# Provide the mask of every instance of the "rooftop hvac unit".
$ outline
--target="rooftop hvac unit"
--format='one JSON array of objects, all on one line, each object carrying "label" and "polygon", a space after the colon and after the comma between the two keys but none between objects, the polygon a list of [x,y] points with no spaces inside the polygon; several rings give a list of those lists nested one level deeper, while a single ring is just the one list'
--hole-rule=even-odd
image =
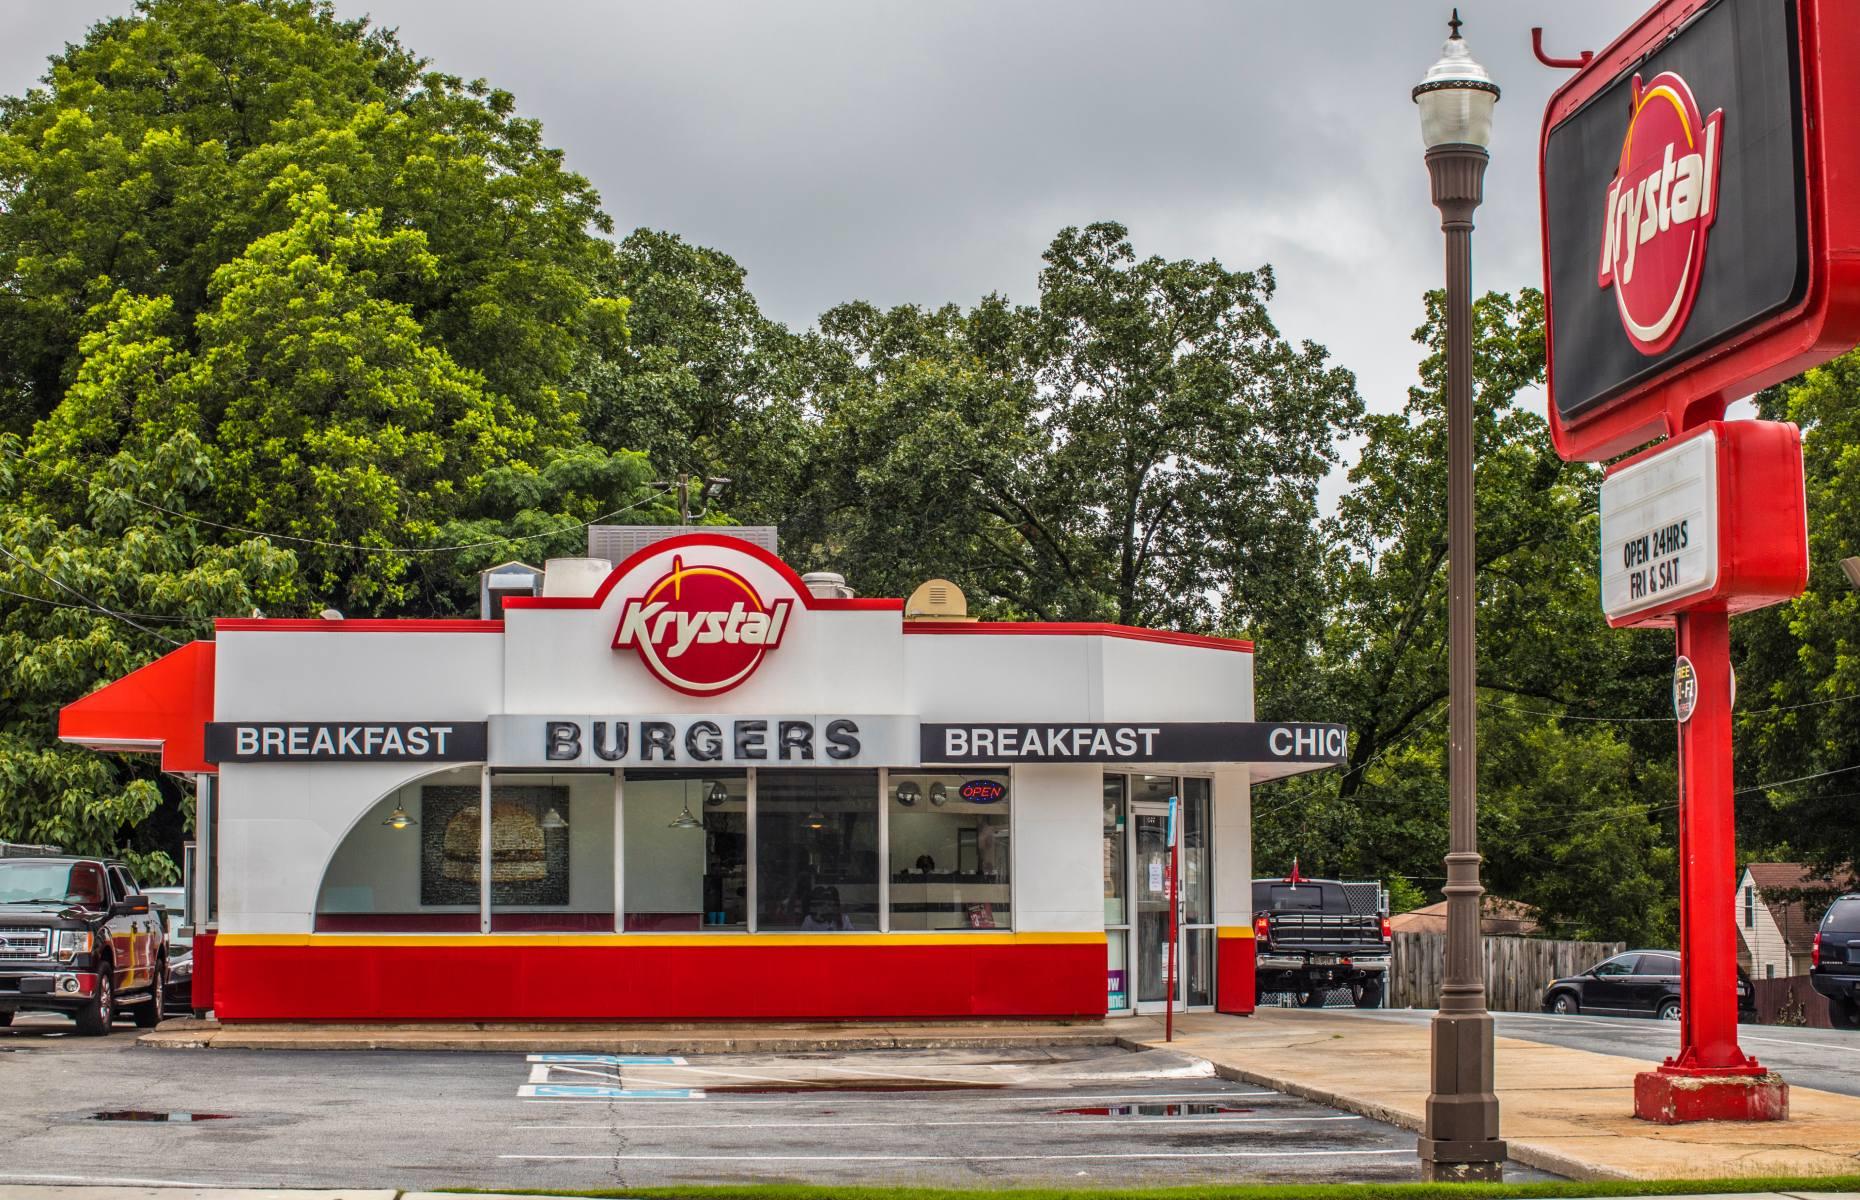
[{"label": "rooftop hvac unit", "polygon": [[623,526],[595,525],[588,528],[588,557],[619,564],[646,547],[665,539],[696,532],[737,538],[757,546],[772,554],[777,553],[777,526]]},{"label": "rooftop hvac unit", "polygon": [[503,615],[503,602],[511,596],[533,596],[540,595],[544,576],[540,569],[517,561],[511,561],[480,571],[480,608],[483,619],[501,619]]}]

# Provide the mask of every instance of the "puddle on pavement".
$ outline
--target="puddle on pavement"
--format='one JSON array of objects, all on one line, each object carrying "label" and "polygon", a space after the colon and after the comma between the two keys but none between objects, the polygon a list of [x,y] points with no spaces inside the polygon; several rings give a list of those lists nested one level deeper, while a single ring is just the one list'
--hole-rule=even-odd
[{"label": "puddle on pavement", "polygon": [[86,1119],[95,1121],[118,1122],[141,1122],[186,1123],[227,1119],[233,1119],[233,1114],[181,1112],[166,1112],[147,1110],[106,1110],[90,1114]]},{"label": "puddle on pavement", "polygon": [[893,1079],[869,1079],[865,1080],[802,1080],[749,1084],[703,1085],[707,1096],[721,1093],[736,1094],[856,1093],[862,1092],[988,1090],[1000,1090],[1004,1085],[999,1083],[943,1080]]},{"label": "puddle on pavement", "polygon": [[1216,1103],[1190,1102],[1185,1103],[1128,1104],[1120,1105],[1055,1109],[1056,1115],[1139,1118],[1163,1118],[1252,1113],[1252,1108],[1230,1106]]}]

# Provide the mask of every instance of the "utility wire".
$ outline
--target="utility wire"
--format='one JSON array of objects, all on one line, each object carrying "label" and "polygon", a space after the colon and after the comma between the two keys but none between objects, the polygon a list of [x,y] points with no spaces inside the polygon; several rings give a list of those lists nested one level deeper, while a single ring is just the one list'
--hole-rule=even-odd
[{"label": "utility wire", "polygon": [[[60,601],[0,587],[0,594],[34,602],[53,607],[89,611],[94,611],[95,605]],[[129,614],[141,620],[171,623],[188,623],[197,619],[188,617],[140,613]]]},{"label": "utility wire", "polygon": [[[283,534],[219,522],[137,497],[125,490],[120,493],[131,503],[178,518],[226,531],[347,551],[406,555],[448,553],[540,539],[579,530],[645,506],[674,490],[671,486],[666,486],[636,502],[586,521],[567,524],[542,532],[492,539],[452,546],[386,547],[343,543],[296,535]],[[80,484],[89,485],[88,481],[58,467],[35,463],[18,453],[7,453],[6,456]]]},{"label": "utility wire", "polygon": [[49,581],[57,587],[75,597],[87,606],[174,646],[181,647],[184,643],[139,623],[129,615],[112,609],[96,601],[3,546],[0,546],[0,554],[17,564]]}]

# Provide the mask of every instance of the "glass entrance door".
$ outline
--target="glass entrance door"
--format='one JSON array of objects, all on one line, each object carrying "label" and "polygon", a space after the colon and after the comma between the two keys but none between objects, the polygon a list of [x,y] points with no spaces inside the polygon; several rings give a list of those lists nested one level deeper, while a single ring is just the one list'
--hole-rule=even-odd
[{"label": "glass entrance door", "polygon": [[[1132,815],[1135,913],[1136,996],[1138,1012],[1162,1011],[1167,996],[1167,963],[1169,939],[1167,803],[1137,802]],[[1180,1008],[1182,963],[1178,958],[1175,1003]]]}]

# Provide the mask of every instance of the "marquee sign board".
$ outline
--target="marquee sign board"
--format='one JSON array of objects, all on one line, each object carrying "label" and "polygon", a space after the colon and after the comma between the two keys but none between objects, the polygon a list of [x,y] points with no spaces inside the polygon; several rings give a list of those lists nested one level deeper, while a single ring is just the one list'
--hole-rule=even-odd
[{"label": "marquee sign board", "polygon": [[921,726],[920,757],[923,763],[1108,763],[1179,762],[1320,763],[1334,765],[1347,761],[1347,727],[1331,724],[1252,722],[1180,723],[925,723]]},{"label": "marquee sign board", "polygon": [[211,763],[276,762],[307,763],[326,762],[470,762],[484,759],[488,731],[484,721],[407,722],[403,721],[284,721],[280,722],[208,722],[205,728],[205,758]]},{"label": "marquee sign board", "polygon": [[1860,34],[1860,7],[1842,0],[1664,0],[1559,90],[1546,109],[1540,153],[1552,433],[1564,458],[1601,460],[1721,417],[1727,404],[1846,350],[1860,340],[1860,196],[1843,183],[1860,167],[1860,134],[1844,115],[1860,109],[1860,82],[1845,65]]},{"label": "marquee sign board", "polygon": [[1602,607],[1610,625],[1669,625],[1679,610],[1710,604],[1734,613],[1761,607],[1800,595],[1807,576],[1806,506],[1799,430],[1787,423],[1759,421],[1714,422],[1611,467],[1600,491],[1600,567]]},{"label": "marquee sign board", "polygon": [[1717,514],[1717,439],[1710,429],[1609,475],[1603,485],[1601,504],[1601,592],[1603,611],[1611,622],[1710,592],[1716,586],[1719,569]]}]

